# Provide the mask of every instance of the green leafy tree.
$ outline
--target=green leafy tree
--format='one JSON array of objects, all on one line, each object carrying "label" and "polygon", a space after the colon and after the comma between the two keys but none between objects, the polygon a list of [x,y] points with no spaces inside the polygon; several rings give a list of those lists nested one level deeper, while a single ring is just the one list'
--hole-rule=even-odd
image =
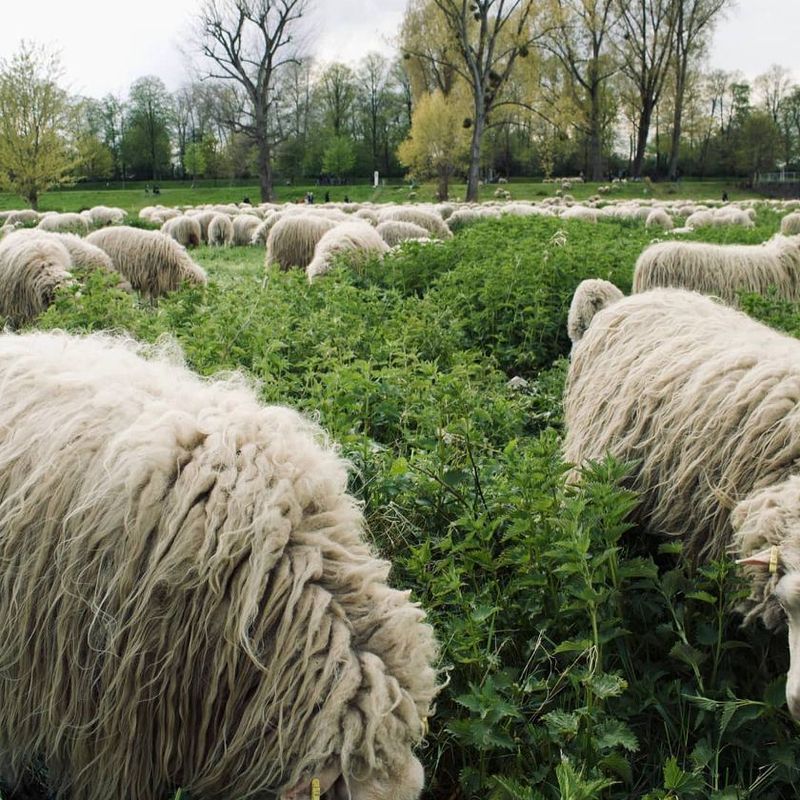
[{"label": "green leafy tree", "polygon": [[323,154],[323,168],[324,172],[337,177],[345,177],[351,172],[356,162],[356,157],[354,144],[352,139],[347,136],[335,136],[330,141]]},{"label": "green leafy tree", "polygon": [[126,161],[136,174],[151,177],[154,181],[169,172],[171,155],[170,125],[172,112],[172,99],[164,84],[158,77],[146,76],[135,81],[130,90],[129,109],[127,127],[123,140],[123,149]]},{"label": "green leafy tree", "polygon": [[62,75],[58,56],[34,44],[23,42],[18,52],[8,60],[0,61],[0,186],[23,197],[33,208],[37,208],[40,193],[55,185],[69,181],[68,175],[74,164],[67,137],[74,120],[72,109],[67,93],[58,83]]},{"label": "green leafy tree", "polygon": [[410,169],[413,176],[423,179],[433,176],[438,182],[438,198],[445,201],[449,194],[449,181],[459,168],[465,167],[469,157],[471,136],[469,128],[465,126],[465,112],[470,106],[465,102],[459,102],[455,93],[446,97],[439,89],[420,98],[413,115],[410,136],[399,146],[398,153],[399,160]]},{"label": "green leafy tree", "polygon": [[187,173],[192,176],[193,186],[196,177],[203,175],[206,169],[206,159],[203,144],[202,142],[191,142],[186,145],[184,153],[184,167]]},{"label": "green leafy tree", "polygon": [[746,173],[753,181],[760,172],[774,169],[781,152],[781,131],[769,112],[765,111],[752,111],[742,123],[736,155],[737,172]]}]

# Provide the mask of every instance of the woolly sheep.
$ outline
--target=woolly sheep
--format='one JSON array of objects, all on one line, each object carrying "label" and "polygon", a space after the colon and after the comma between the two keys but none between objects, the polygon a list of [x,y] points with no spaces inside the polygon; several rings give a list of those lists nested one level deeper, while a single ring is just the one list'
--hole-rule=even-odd
[{"label": "woolly sheep", "polygon": [[395,221],[387,221],[379,224],[376,229],[377,233],[388,246],[393,247],[404,241],[413,240],[426,239],[430,237],[429,231],[422,227],[409,222]]},{"label": "woolly sheep", "polygon": [[666,230],[672,230],[674,226],[672,219],[664,209],[654,208],[649,213],[646,219],[645,226],[646,228],[657,227]]},{"label": "woolly sheep", "polygon": [[267,241],[266,266],[276,265],[284,271],[294,267],[305,269],[313,259],[316,245],[325,233],[335,227],[335,222],[323,217],[304,214],[290,214],[282,218],[271,228]]},{"label": "woolly sheep", "polygon": [[309,281],[329,271],[335,256],[344,252],[359,253],[362,257],[377,254],[381,255],[387,252],[389,248],[379,232],[367,222],[359,220],[354,220],[338,225],[323,235],[315,247],[314,256],[306,269]]},{"label": "woolly sheep", "polygon": [[58,288],[69,284],[72,280],[70,254],[61,242],[50,233],[20,229],[0,239],[0,313],[15,327],[31,321],[51,304]]},{"label": "woolly sheep", "polygon": [[603,279],[589,279],[582,282],[573,296],[568,315],[568,335],[574,346],[583,336],[596,313],[614,302],[623,298],[623,293],[613,284]]},{"label": "woolly sheep", "polygon": [[251,237],[251,245],[266,245],[270,230],[284,215],[280,212],[268,212],[263,220],[254,230]]},{"label": "woolly sheep", "polygon": [[597,223],[598,219],[598,211],[584,206],[576,205],[567,209],[560,215],[562,219],[570,220],[570,219],[583,221],[593,223]]},{"label": "woolly sheep", "polygon": [[249,214],[241,214],[234,217],[232,222],[233,234],[233,244],[237,246],[247,246],[251,244],[253,235],[258,227],[262,224],[262,220],[257,216]]},{"label": "woolly sheep", "polygon": [[182,215],[166,221],[162,226],[161,231],[172,238],[184,247],[196,247],[200,245],[202,240],[202,233],[200,225],[197,219],[186,215]]},{"label": "woolly sheep", "polygon": [[35,762],[52,790],[76,800],[103,800],[114,797],[160,800],[179,786],[198,798],[275,797],[294,800],[311,796],[311,778],[319,778],[321,793],[358,800],[416,800],[422,788],[422,769],[411,748],[421,739],[436,691],[436,643],[419,607],[386,583],[390,565],[376,557],[366,539],[361,508],[347,493],[347,467],[316,425],[289,408],[263,406],[240,377],[206,382],[141,345],[101,335],[79,338],[59,332],[0,336],[0,525],[3,531],[0,565],[0,660],[0,780],[13,788]]},{"label": "woolly sheep", "polygon": [[212,246],[228,246],[233,244],[234,231],[231,219],[227,214],[218,213],[211,220],[208,227],[208,244]]},{"label": "woolly sheep", "polygon": [[104,227],[110,225],[122,223],[127,215],[127,212],[122,209],[114,207],[97,206],[88,210],[87,214],[90,218],[93,227]]},{"label": "woolly sheep", "polygon": [[723,245],[674,241],[658,243],[647,248],[637,260],[634,273],[633,288],[634,294],[658,287],[673,287],[690,289],[704,293],[717,295],[729,304],[736,304],[738,292],[765,293],[770,286],[775,286],[782,297],[791,300],[800,298],[800,237],[777,237],[761,245]]},{"label": "woolly sheep", "polygon": [[208,228],[212,219],[216,216],[216,212],[210,211],[201,211],[199,212],[190,212],[189,215],[196,219],[201,229],[201,241],[207,243],[208,243]]},{"label": "woolly sheep", "polygon": [[744,609],[746,623],[760,617],[769,629],[779,625],[785,607],[789,625],[790,663],[786,693],[791,715],[800,720],[800,478],[800,343],[702,295],[681,290],[660,289],[623,299],[598,312],[582,339],[573,348],[565,402],[565,458],[575,466],[610,455],[636,465],[631,484],[642,500],[636,517],[652,530],[680,537],[688,560],[699,565],[735,549],[744,562],[752,591]]},{"label": "woolly sheep", "polygon": [[374,210],[362,208],[357,211],[353,214],[354,217],[365,220],[374,226],[378,226],[379,222],[378,214]]},{"label": "woolly sheep", "polygon": [[133,288],[147,298],[154,299],[178,288],[184,279],[205,283],[205,272],[194,263],[184,248],[171,238],[160,232],[143,230],[124,226],[115,226],[101,229],[89,235],[87,241],[105,251],[110,257],[116,270],[128,280]]},{"label": "woolly sheep", "polygon": [[80,214],[74,213],[51,214],[42,218],[37,227],[41,230],[55,232],[78,232],[85,233],[89,227],[86,221]]},{"label": "woolly sheep", "polygon": [[800,213],[796,212],[792,212],[781,219],[781,233],[786,236],[796,235],[800,234]]},{"label": "woolly sheep", "polygon": [[19,223],[25,225],[38,222],[40,219],[40,214],[32,209],[24,209],[9,212],[5,220],[5,224],[11,225]]},{"label": "woolly sheep", "polygon": [[410,222],[426,229],[431,237],[442,239],[452,238],[452,233],[439,214],[419,208],[400,206],[396,207],[390,207],[380,212],[379,217],[380,222],[393,221]]}]

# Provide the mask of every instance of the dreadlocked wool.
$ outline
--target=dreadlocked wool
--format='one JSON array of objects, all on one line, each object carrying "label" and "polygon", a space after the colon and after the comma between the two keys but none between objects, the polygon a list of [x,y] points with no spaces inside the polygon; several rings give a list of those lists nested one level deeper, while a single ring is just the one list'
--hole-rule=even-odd
[{"label": "dreadlocked wool", "polygon": [[[582,339],[573,347],[565,401],[565,459],[577,466],[607,455],[635,464],[631,485],[641,496],[637,517],[651,530],[681,538],[684,555],[695,565],[723,556],[732,548],[750,561],[751,594],[745,608],[747,622],[759,616],[768,627],[775,627],[783,616],[773,592],[781,574],[800,571],[800,372],[800,342],[764,326],[744,314],[697,293],[671,289],[659,289],[620,300],[597,312]],[[780,570],[770,574],[757,557],[772,545],[780,547]],[[800,670],[799,654],[792,665]]]},{"label": "dreadlocked wool", "polygon": [[229,246],[233,244],[234,238],[234,231],[230,216],[223,213],[218,213],[210,221],[207,232],[208,244],[212,246]]},{"label": "dreadlocked wool", "polygon": [[42,230],[56,232],[67,232],[84,233],[88,231],[89,226],[87,221],[78,213],[56,213],[44,216],[39,223],[37,227]]},{"label": "dreadlocked wool", "polygon": [[439,214],[416,207],[402,206],[384,208],[379,214],[379,222],[394,221],[410,222],[424,228],[428,231],[431,238],[446,239],[452,238],[453,234]]},{"label": "dreadlocked wool", "polygon": [[430,234],[428,230],[414,223],[398,221],[386,221],[377,225],[376,231],[383,240],[389,247],[393,247],[404,241],[426,239],[430,238]]},{"label": "dreadlocked wool", "polygon": [[270,230],[267,241],[266,266],[276,265],[285,271],[293,267],[305,269],[313,259],[316,246],[323,235],[336,226],[336,222],[322,216],[298,213],[286,215],[276,222]]},{"label": "dreadlocked wool", "polygon": [[313,258],[306,269],[309,281],[329,271],[333,264],[334,257],[345,252],[351,253],[354,258],[365,258],[374,254],[382,255],[387,252],[389,248],[379,232],[366,221],[358,220],[353,220],[339,224],[323,235],[316,246]]},{"label": "dreadlocked wool", "polygon": [[374,555],[363,534],[363,514],[347,490],[347,467],[317,426],[289,408],[263,406],[241,376],[205,382],[171,359],[131,341],[100,335],[78,338],[60,332],[0,336],[0,625],[0,780],[13,789],[33,763],[43,768],[50,789],[73,800],[161,800],[180,787],[199,798],[308,797],[313,776],[331,796],[367,800],[415,800],[422,788],[421,766],[413,754],[436,693],[436,643],[419,607],[386,583],[390,565]]},{"label": "dreadlocked wool", "polygon": [[596,313],[614,302],[623,298],[623,293],[613,284],[603,279],[591,279],[582,281],[572,299],[568,315],[568,334],[573,345],[582,338]]},{"label": "dreadlocked wool", "polygon": [[185,247],[196,247],[200,245],[202,241],[202,233],[199,221],[195,218],[186,215],[182,215],[166,221],[161,228],[162,233],[166,234]]},{"label": "dreadlocked wool", "polygon": [[162,232],[142,230],[125,226],[114,226],[104,228],[89,235],[86,241],[100,248],[110,256],[116,270],[130,282],[131,286],[145,297],[153,299],[179,288],[182,280],[205,274],[201,268],[193,262],[184,247]]},{"label": "dreadlocked wool", "polygon": [[800,212],[793,212],[783,217],[781,221],[781,233],[786,236],[791,236],[800,234]]},{"label": "dreadlocked wool", "polygon": [[706,294],[714,294],[730,304],[736,304],[738,292],[764,293],[771,287],[775,287],[780,296],[788,300],[800,299],[800,236],[792,237],[778,236],[761,245],[722,245],[673,241],[660,243],[647,248],[636,262],[633,285],[634,294],[658,287],[671,287],[691,289]]},{"label": "dreadlocked wool", "polygon": [[253,214],[247,213],[243,213],[234,217],[232,222],[233,232],[233,244],[236,246],[247,246],[251,245],[254,232],[262,223],[261,218]]},{"label": "dreadlocked wool", "polygon": [[15,326],[27,323],[46,310],[53,300],[57,289],[72,282],[70,253],[54,235],[36,230],[23,229],[11,233],[0,240],[0,314]]}]

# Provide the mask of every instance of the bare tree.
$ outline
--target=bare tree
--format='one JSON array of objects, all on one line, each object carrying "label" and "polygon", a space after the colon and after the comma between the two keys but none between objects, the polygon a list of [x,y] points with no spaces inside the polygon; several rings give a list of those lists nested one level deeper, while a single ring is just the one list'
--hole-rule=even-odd
[{"label": "bare tree", "polygon": [[207,77],[231,81],[238,87],[241,104],[238,109],[233,109],[229,123],[234,130],[243,134],[255,145],[262,202],[272,199],[272,153],[276,142],[278,126],[274,118],[277,110],[277,101],[274,95],[275,80],[282,67],[298,60],[296,49],[293,45],[293,32],[308,6],[308,0],[204,0],[199,15],[199,36],[200,52],[215,65],[208,71]]},{"label": "bare tree", "polygon": [[792,86],[791,70],[774,63],[764,74],[758,76],[754,82],[754,88],[765,109],[772,117],[775,122],[779,122],[781,105]]},{"label": "bare tree", "polygon": [[466,197],[467,201],[478,201],[481,147],[491,113],[501,101],[502,91],[514,69],[517,59],[527,57],[530,49],[544,35],[534,24],[541,5],[533,0],[432,0],[431,7],[437,9],[448,33],[453,49],[433,56],[423,51],[405,51],[409,56],[436,61],[439,74],[449,69],[464,80],[470,91],[473,109],[473,117],[470,122],[472,129]]},{"label": "bare tree", "polygon": [[604,127],[607,119],[604,90],[609,79],[620,70],[616,59],[611,57],[608,40],[616,20],[616,0],[554,0],[555,27],[545,40],[545,47],[559,59],[571,80],[572,90],[578,105],[585,110],[585,122],[581,126],[588,139],[588,157],[587,170],[589,179],[595,181],[603,180],[602,150]]},{"label": "bare tree", "polygon": [[674,0],[618,0],[618,15],[621,32],[619,44],[623,72],[635,87],[638,97],[638,119],[636,123],[636,144],[632,166],[632,176],[640,177],[650,131],[653,112],[659,101],[668,75],[674,48],[674,34],[677,17]]},{"label": "bare tree", "polygon": [[676,7],[675,38],[675,88],[671,151],[668,171],[668,175],[671,180],[677,179],[681,140],[683,107],[689,73],[690,65],[702,52],[707,40],[707,36],[719,14],[731,4],[732,0],[673,0]]}]

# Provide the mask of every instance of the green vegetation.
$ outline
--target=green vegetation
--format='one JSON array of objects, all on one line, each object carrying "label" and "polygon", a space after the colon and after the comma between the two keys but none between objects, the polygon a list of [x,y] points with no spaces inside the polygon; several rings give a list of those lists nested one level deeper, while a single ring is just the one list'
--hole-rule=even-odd
[{"label": "green vegetation", "polygon": [[[145,193],[145,183],[132,183],[126,188],[76,188],[48,192],[41,195],[38,206],[41,211],[77,211],[97,205],[121,207],[133,213],[146,206],[158,204],[169,206],[241,202],[245,196],[258,203],[258,187],[244,183],[217,181],[219,182],[198,181],[193,189],[191,181],[161,184],[159,196]],[[308,184],[275,186],[276,202],[294,202],[302,200],[309,191],[314,193],[316,203],[323,202],[327,191],[332,202],[342,202],[346,196],[351,202],[437,202],[437,184],[427,183],[417,186],[395,183],[375,188],[370,184],[358,183],[349,185],[327,187]],[[749,190],[740,188],[732,181],[700,181],[686,180],[677,184],[633,182],[621,185],[609,195],[607,199],[656,199],[719,200],[726,191],[731,201],[755,198],[760,196]],[[494,200],[498,188],[508,189],[513,200],[541,200],[562,191],[559,184],[513,181],[506,185],[484,185],[480,189],[482,201]],[[577,200],[585,200],[596,194],[599,184],[575,183],[566,191]],[[23,204],[16,195],[0,192],[0,210],[22,208]],[[464,183],[454,183],[450,185],[450,199],[464,200],[465,188]]]},{"label": "green vegetation", "polygon": [[[757,629],[742,631],[733,609],[743,592],[730,562],[708,564],[692,576],[680,562],[680,545],[630,528],[625,519],[637,500],[624,486],[625,465],[604,462],[588,472],[581,490],[566,487],[560,458],[561,402],[568,350],[565,328],[568,300],[581,278],[603,276],[629,291],[635,257],[654,236],[640,224],[562,222],[556,219],[519,218],[479,223],[445,244],[412,245],[355,273],[345,266],[310,287],[301,273],[264,273],[261,249],[200,250],[197,257],[212,277],[207,289],[187,288],[146,309],[96,275],[81,291],[67,290],[37,324],[74,331],[125,330],[150,342],[167,333],[179,340],[192,367],[205,375],[238,367],[259,379],[263,398],[317,414],[354,464],[351,490],[364,501],[374,543],[394,564],[394,578],[427,608],[443,645],[444,688],[424,755],[431,778],[428,798],[515,800],[614,798],[727,798],[795,796],[800,789],[800,743],[782,697],[788,657],[785,639]],[[746,242],[763,240],[777,231],[778,215],[761,210],[756,230],[730,228],[707,231],[708,238]],[[800,334],[800,310],[773,301],[747,298],[749,310]],[[513,375],[528,381],[519,389],[507,385]]]}]

